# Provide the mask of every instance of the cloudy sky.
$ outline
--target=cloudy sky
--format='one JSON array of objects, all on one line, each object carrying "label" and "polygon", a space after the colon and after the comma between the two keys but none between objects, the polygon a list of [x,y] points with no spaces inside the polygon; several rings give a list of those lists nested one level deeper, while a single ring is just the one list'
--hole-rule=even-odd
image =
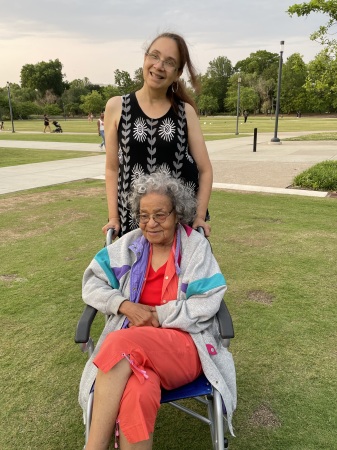
[{"label": "cloudy sky", "polygon": [[141,66],[145,47],[159,32],[170,31],[182,34],[188,43],[193,61],[199,72],[205,73],[209,62],[219,56],[227,56],[233,64],[260,49],[278,53],[280,40],[285,40],[285,58],[298,51],[308,63],[322,48],[309,39],[309,35],[327,20],[319,14],[306,18],[289,17],[285,10],[296,0],[99,0],[0,0],[0,86],[4,87],[7,81],[19,83],[21,66],[57,58],[62,62],[67,81],[88,77],[92,83],[107,84],[114,82],[113,74],[116,69],[126,70],[133,76],[135,70]]}]

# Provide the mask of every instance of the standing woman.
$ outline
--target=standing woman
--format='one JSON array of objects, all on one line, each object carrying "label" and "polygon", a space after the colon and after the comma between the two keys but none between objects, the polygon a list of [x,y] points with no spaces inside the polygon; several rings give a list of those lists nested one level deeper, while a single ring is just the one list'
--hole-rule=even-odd
[{"label": "standing woman", "polygon": [[105,149],[105,138],[104,121],[104,113],[102,113],[101,112],[100,117],[97,122],[98,131],[98,135],[102,138],[102,141],[100,145],[99,145],[102,150],[103,146],[104,146]]},{"label": "standing woman", "polygon": [[44,133],[46,133],[46,130],[48,127],[49,131],[50,132],[51,132],[50,123],[48,116],[45,113],[44,118]]},{"label": "standing woman", "polygon": [[196,193],[198,204],[196,217],[193,223],[194,228],[202,226],[207,237],[210,233],[210,225],[206,223],[208,204],[211,192],[213,177],[212,168],[200,126],[195,105],[186,90],[184,81],[179,79],[186,68],[192,85],[195,89],[197,85],[196,72],[191,61],[187,45],[181,36],[171,33],[164,33],[155,38],[145,53],[143,68],[144,84],[140,90],[120,97],[113,97],[107,103],[105,111],[106,166],[106,186],[109,220],[103,228],[104,232],[113,227],[120,236],[138,227],[128,208],[128,197],[134,181],[143,174],[150,174],[156,171],[163,171],[176,178],[182,179],[187,187]]}]

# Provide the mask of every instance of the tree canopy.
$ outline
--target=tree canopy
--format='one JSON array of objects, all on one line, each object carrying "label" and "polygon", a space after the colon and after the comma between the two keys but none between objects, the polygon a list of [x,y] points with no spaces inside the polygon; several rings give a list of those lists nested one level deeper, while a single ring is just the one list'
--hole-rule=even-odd
[{"label": "tree canopy", "polygon": [[36,64],[27,64],[22,67],[21,72],[21,84],[23,88],[28,88],[36,90],[43,96],[48,90],[53,91],[54,94],[59,96],[63,93],[65,86],[63,82],[62,63],[57,59],[46,62],[43,61]]},{"label": "tree canopy", "polygon": [[273,76],[274,77],[277,73],[279,57],[278,53],[272,53],[265,50],[261,50],[250,54],[250,56],[244,60],[238,61],[235,67],[235,71],[241,71],[245,73],[252,73],[263,76],[267,75],[267,77]]},{"label": "tree canopy", "polygon": [[293,5],[288,8],[288,12],[290,16],[296,15],[299,17],[307,16],[313,13],[321,13],[326,14],[329,18],[327,23],[323,25],[311,35],[311,40],[318,40],[322,44],[326,45],[330,47],[336,47],[337,43],[337,39],[331,38],[329,34],[333,27],[337,25],[337,0],[310,0],[310,1]]}]

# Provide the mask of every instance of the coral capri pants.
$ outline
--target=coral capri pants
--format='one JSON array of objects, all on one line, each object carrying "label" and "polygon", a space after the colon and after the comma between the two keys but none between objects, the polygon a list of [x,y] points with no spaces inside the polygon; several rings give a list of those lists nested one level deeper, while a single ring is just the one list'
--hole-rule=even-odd
[{"label": "coral capri pants", "polygon": [[160,406],[161,392],[161,387],[170,390],[181,386],[196,379],[202,373],[202,368],[196,347],[190,335],[180,330],[150,327],[132,327],[110,333],[106,338],[93,363],[101,370],[106,373],[115,365],[125,357],[131,363],[132,373],[125,388],[121,401],[117,422],[126,438],[131,444],[148,439],[153,431],[158,410]]}]

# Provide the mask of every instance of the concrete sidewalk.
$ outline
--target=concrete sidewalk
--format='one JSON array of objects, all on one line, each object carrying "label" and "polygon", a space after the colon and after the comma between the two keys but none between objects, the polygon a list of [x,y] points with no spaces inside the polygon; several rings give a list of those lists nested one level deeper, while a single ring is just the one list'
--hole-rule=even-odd
[{"label": "concrete sidewalk", "polygon": [[[294,176],[313,165],[324,160],[337,160],[337,146],[334,142],[326,141],[309,142],[289,141],[282,141],[285,138],[309,133],[284,133],[278,134],[283,144],[269,144],[273,135],[269,133],[262,133],[258,135],[256,152],[253,152],[253,136],[215,141],[210,141],[206,143],[214,171],[214,188],[219,189],[303,195],[310,196],[325,197],[329,193],[294,189],[289,189]],[[104,179],[105,154],[95,156],[0,168],[0,194],[12,192],[89,178]],[[99,152],[97,144],[60,143],[52,142],[5,141],[0,140],[0,147],[85,151],[91,152],[95,151]]]}]

